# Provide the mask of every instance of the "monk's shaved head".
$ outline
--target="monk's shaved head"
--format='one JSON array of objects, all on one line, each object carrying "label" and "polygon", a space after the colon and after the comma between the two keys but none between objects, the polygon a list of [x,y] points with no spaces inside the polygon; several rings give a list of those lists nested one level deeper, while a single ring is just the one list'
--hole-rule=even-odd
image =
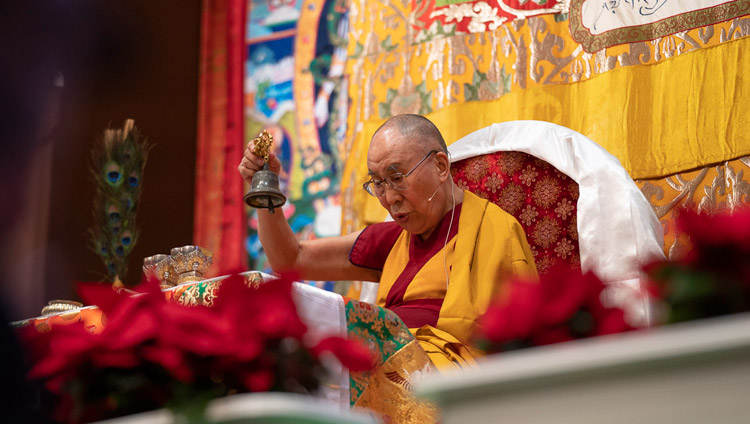
[{"label": "monk's shaved head", "polygon": [[395,129],[407,140],[417,142],[425,146],[426,150],[437,149],[447,153],[447,146],[441,134],[435,125],[429,120],[421,115],[411,114],[403,114],[394,116],[389,119],[374,132],[373,139],[379,132],[391,129]]}]

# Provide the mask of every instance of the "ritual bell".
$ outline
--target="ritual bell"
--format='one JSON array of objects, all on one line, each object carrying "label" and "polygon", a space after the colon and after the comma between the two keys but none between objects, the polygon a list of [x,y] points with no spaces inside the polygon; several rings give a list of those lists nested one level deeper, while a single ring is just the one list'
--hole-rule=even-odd
[{"label": "ritual bell", "polygon": [[250,206],[256,208],[262,208],[269,209],[269,213],[274,213],[274,209],[283,206],[286,202],[286,196],[279,190],[279,178],[277,174],[269,170],[267,161],[261,170],[255,173],[252,179],[251,189],[244,195],[244,201]]}]

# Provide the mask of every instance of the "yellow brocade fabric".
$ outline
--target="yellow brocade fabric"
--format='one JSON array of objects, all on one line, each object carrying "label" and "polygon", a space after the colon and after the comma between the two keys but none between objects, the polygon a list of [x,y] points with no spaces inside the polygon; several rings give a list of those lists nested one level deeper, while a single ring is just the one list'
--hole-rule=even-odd
[{"label": "yellow brocade fabric", "polygon": [[699,17],[681,31],[646,41],[626,42],[589,53],[572,36],[567,15],[551,14],[503,22],[495,28],[466,35],[446,25],[424,28],[413,25],[425,11],[421,2],[368,0],[354,3],[350,12],[348,72],[350,104],[344,153],[348,156],[342,176],[342,232],[352,232],[386,218],[378,203],[358,187],[367,179],[366,154],[373,131],[389,117],[401,113],[420,113],[430,118],[438,127],[448,144],[474,131],[494,123],[525,119],[553,122],[584,134],[618,158],[632,178],[654,180],[730,161],[750,154],[750,103],[746,99],[750,84],[750,14],[711,24]]},{"label": "yellow brocade fabric", "polygon": [[[410,329],[437,368],[472,365],[475,357],[482,354],[469,345],[478,319],[486,310],[491,300],[496,296],[502,296],[505,282],[513,276],[537,278],[537,272],[531,251],[522,228],[516,219],[495,205],[469,192],[464,192],[464,199],[458,225],[458,233],[448,248],[454,245],[448,265],[450,271],[448,287],[436,326],[424,326],[418,329]],[[378,296],[378,305],[383,306],[389,289],[400,274],[408,259],[410,244],[398,241],[387,258],[381,279]],[[445,279],[442,249],[418,273],[421,281],[431,279],[439,284],[427,283],[438,291],[444,290]],[[414,288],[410,287],[406,291],[421,292],[420,288]],[[415,280],[412,285],[421,283]]]},{"label": "yellow brocade fabric", "polygon": [[439,423],[439,413],[436,405],[424,399],[417,398],[413,393],[413,383],[415,379],[421,378],[432,373],[429,367],[429,361],[424,352],[419,346],[416,341],[412,340],[393,355],[374,372],[368,380],[367,385],[355,403],[355,407],[366,408],[376,411],[383,417],[385,422],[395,422],[407,424]]},{"label": "yellow brocade fabric", "polygon": [[727,161],[661,178],[641,180],[636,181],[647,200],[651,203],[657,216],[662,224],[664,233],[664,253],[671,261],[681,257],[690,244],[689,238],[676,227],[675,218],[679,211],[684,208],[697,210],[702,213],[715,213],[721,211],[734,212],[750,205],[750,156],[746,156],[731,161]]}]

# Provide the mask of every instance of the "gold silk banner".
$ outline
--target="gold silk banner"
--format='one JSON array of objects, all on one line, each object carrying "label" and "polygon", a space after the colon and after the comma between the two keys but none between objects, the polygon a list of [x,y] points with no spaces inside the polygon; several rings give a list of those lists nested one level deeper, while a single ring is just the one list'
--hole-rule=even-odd
[{"label": "gold silk banner", "polygon": [[679,257],[689,245],[689,240],[675,228],[674,216],[682,207],[703,212],[714,212],[722,210],[734,211],[750,204],[750,155],[737,159],[657,179],[637,180],[636,183],[652,206],[664,229],[664,251],[666,256],[671,259]]},{"label": "gold silk banner", "polygon": [[347,128],[347,162],[342,176],[343,234],[385,217],[376,199],[368,197],[360,187],[367,177],[366,154],[372,132],[388,117],[402,113],[424,114],[436,123],[448,143],[493,123],[521,119],[544,120],[562,125],[588,136],[616,156],[634,179],[656,179],[750,154],[750,103],[746,99],[750,91],[750,17],[741,17],[646,41],[615,46],[588,54],[571,36],[566,15],[545,15],[505,23],[488,32],[455,35],[444,31],[426,41],[416,41],[410,1],[365,0],[351,4],[349,58],[348,63],[350,107]]}]

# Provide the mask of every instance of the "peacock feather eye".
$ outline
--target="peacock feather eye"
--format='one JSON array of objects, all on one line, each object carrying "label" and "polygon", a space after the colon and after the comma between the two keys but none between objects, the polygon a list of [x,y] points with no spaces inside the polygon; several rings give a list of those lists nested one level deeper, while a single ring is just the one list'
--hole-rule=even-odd
[{"label": "peacock feather eye", "polygon": [[116,187],[120,186],[122,183],[122,175],[120,165],[110,160],[104,167],[105,179],[109,185]]},{"label": "peacock feather eye", "polygon": [[121,242],[123,246],[128,247],[131,245],[132,241],[132,234],[129,230],[125,230],[127,231],[124,231],[121,237]]},{"label": "peacock feather eye", "polygon": [[123,246],[117,246],[115,249],[115,253],[116,253],[118,257],[119,255],[120,257],[124,256],[124,250]]},{"label": "peacock feather eye", "polygon": [[113,205],[109,205],[108,207],[107,214],[111,222],[114,223],[119,221],[121,217],[120,211],[117,207]]},{"label": "peacock feather eye", "polygon": [[137,173],[133,172],[128,178],[128,186],[131,188],[137,188],[139,184],[140,180]]}]

